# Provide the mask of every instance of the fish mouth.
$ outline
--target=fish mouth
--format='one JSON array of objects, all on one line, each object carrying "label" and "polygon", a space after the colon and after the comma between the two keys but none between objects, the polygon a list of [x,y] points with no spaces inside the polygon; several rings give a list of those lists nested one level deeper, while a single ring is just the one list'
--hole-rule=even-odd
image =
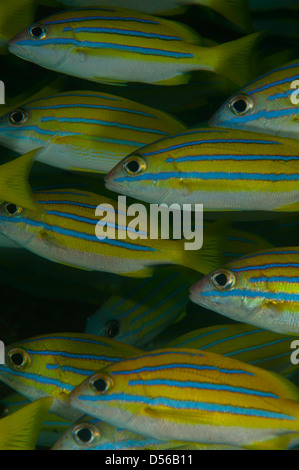
[{"label": "fish mouth", "polygon": [[123,191],[123,188],[121,184],[115,182],[109,178],[107,174],[104,178],[105,186],[107,189],[113,192],[120,192],[122,195]]},{"label": "fish mouth", "polygon": [[195,303],[197,303],[197,300],[200,294],[199,295],[197,284],[196,284],[192,286],[189,291],[189,296],[190,300],[194,302]]},{"label": "fish mouth", "polygon": [[211,308],[211,304],[209,300],[203,295],[205,291],[203,290],[201,284],[197,283],[190,288],[189,292],[189,296],[190,300],[196,304],[204,307],[209,309]]},{"label": "fish mouth", "polygon": [[26,58],[26,55],[23,47],[16,44],[11,41],[9,41],[8,44],[8,51],[13,54],[22,59]]}]

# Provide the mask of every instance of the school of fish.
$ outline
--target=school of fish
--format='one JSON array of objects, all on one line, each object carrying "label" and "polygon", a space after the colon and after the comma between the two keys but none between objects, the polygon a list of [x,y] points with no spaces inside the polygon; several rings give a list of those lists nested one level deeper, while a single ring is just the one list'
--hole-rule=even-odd
[{"label": "school of fish", "polygon": [[299,0],[85,0],[4,0],[0,6],[0,116],[0,279],[3,286],[0,323],[0,450],[180,451],[215,450],[293,450],[299,447],[299,56]]}]

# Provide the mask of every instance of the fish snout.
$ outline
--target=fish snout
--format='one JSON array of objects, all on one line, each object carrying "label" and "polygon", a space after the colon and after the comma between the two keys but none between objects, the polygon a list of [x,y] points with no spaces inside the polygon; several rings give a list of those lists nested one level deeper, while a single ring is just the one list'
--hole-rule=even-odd
[{"label": "fish snout", "polygon": [[8,43],[8,50],[13,54],[19,57],[23,58],[24,54],[24,46],[22,45],[24,41],[28,40],[28,36],[25,32],[21,32],[10,40]]},{"label": "fish snout", "polygon": [[190,294],[190,300],[194,302],[195,303],[197,303],[200,297],[202,292],[204,291],[204,287],[206,283],[205,278],[203,278],[197,282],[192,286],[191,287],[189,292]]}]

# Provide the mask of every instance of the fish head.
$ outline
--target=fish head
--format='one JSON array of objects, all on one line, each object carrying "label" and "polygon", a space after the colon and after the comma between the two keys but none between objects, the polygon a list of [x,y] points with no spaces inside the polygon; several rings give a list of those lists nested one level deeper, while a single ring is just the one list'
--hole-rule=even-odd
[{"label": "fish head", "polygon": [[257,284],[255,292],[249,289],[249,283],[248,276],[244,273],[238,272],[238,269],[235,270],[234,263],[230,263],[224,267],[216,270],[205,276],[191,287],[190,292],[190,300],[203,307],[238,321],[251,324],[256,324],[256,316],[262,316],[265,301],[259,293],[264,288]]},{"label": "fish head", "polygon": [[134,321],[137,315],[135,314],[136,302],[133,297],[125,299],[121,296],[113,295],[102,305],[88,321],[87,325],[86,332],[91,334],[95,334],[137,347],[141,347],[143,343],[142,341],[145,327],[144,323],[142,329],[136,327]]},{"label": "fish head", "polygon": [[67,28],[67,22],[70,15],[66,12],[62,12],[51,16],[29,26],[9,41],[8,46],[9,51],[16,56],[49,69],[58,69],[60,64],[66,60],[74,47],[74,44]]},{"label": "fish head", "polygon": [[[104,304],[101,308],[97,310],[93,316],[88,320],[86,331],[88,333],[96,332],[97,335],[123,342],[122,339],[123,334],[126,333],[127,322],[122,317],[122,315],[114,311],[117,305],[123,302],[123,298],[119,296],[111,296]],[[121,313],[125,313],[125,309],[124,311]]]},{"label": "fish head", "polygon": [[45,215],[42,211],[41,213],[25,209],[9,202],[3,202],[0,207],[0,233],[2,234],[11,240],[24,247],[30,249],[30,245],[36,241],[44,229],[44,222],[43,222]]},{"label": "fish head", "polygon": [[32,378],[32,374],[35,367],[33,357],[27,347],[23,342],[18,343],[6,347],[5,353],[5,364],[0,364],[0,380],[13,389],[24,396],[33,401],[47,396],[40,388],[34,385],[34,381]]},{"label": "fish head", "polygon": [[139,353],[138,349],[96,336],[74,333],[57,333],[52,335],[44,335],[27,339],[14,344],[6,349],[6,357],[5,366],[0,368],[0,379],[15,390],[31,399],[42,396],[52,396],[54,400],[51,411],[66,419],[74,421],[84,414],[79,414],[69,406],[69,396],[70,392],[97,369],[115,361],[119,361],[125,355],[130,356]]},{"label": "fish head", "polygon": [[249,93],[249,90],[243,89],[236,94],[230,97],[219,109],[209,122],[210,127],[217,127],[243,129],[257,132],[261,131],[261,127],[266,127],[267,122],[266,115],[266,103],[267,101],[265,96],[261,94],[255,96]]},{"label": "fish head", "polygon": [[[51,411],[64,418],[72,421],[79,418],[80,414],[70,408],[68,401],[68,395],[71,388],[67,381],[63,382],[64,376],[60,377],[59,371],[57,372],[59,365],[56,361],[43,354],[39,347],[34,347],[38,338],[30,340],[18,342],[6,348],[5,364],[0,366],[0,380],[13,389],[32,401],[45,397],[53,397],[53,402],[51,407]],[[45,338],[45,349],[47,352],[47,338]]]},{"label": "fish head", "polygon": [[65,432],[59,439],[52,448],[52,450],[85,450],[96,449],[101,444],[102,438],[102,424],[106,428],[105,423],[103,423],[99,420],[92,418],[88,416],[84,416],[66,430]]},{"label": "fish head", "polygon": [[74,388],[69,377],[69,372],[62,370],[68,361],[60,352],[64,350],[63,335],[58,335],[51,337],[44,335],[45,336],[36,337],[18,342],[6,347],[5,364],[0,366],[0,380],[13,389],[24,396],[33,401],[40,398],[50,396],[54,398],[51,410],[58,415],[71,420],[77,419],[81,416],[70,408],[68,402],[68,398],[70,391]]},{"label": "fish head", "polygon": [[135,152],[126,157],[113,168],[105,177],[105,184],[107,189],[148,202],[158,202],[162,203],[167,193],[167,186],[164,187],[164,183],[159,177],[159,172],[161,168],[159,159],[152,158],[146,155],[147,150]]},{"label": "fish head", "polygon": [[[119,428],[126,427],[125,423],[130,420],[131,413],[125,408],[123,398],[127,381],[125,376],[119,377],[109,370],[101,369],[83,382],[71,392],[69,401],[71,406],[75,409],[87,414],[108,422],[110,424]],[[138,409],[138,404],[132,404],[132,407],[136,407],[136,413]]]},{"label": "fish head", "polygon": [[40,125],[40,118],[36,113],[32,113],[27,107],[27,105],[25,105],[11,110],[0,118],[0,144],[20,154],[24,154],[41,146],[44,142],[41,138],[40,134],[38,135],[36,131]]},{"label": "fish head", "polygon": [[209,122],[209,125],[214,127],[233,128],[268,134],[278,135],[284,137],[297,138],[298,134],[298,121],[299,117],[298,100],[299,68],[298,60],[290,64],[270,72],[266,74],[240,90],[226,101],[219,109]]}]

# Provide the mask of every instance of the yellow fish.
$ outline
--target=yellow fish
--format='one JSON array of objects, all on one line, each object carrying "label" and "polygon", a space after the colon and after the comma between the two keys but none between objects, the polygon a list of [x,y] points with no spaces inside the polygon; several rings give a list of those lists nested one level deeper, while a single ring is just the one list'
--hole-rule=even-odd
[{"label": "yellow fish", "polygon": [[87,379],[70,394],[70,403],[72,407],[101,419],[113,425],[157,439],[240,446],[249,449],[284,449],[299,443],[299,392],[296,386],[280,376],[233,359],[204,351],[185,349],[161,349],[147,354],[143,353],[102,369]]}]

